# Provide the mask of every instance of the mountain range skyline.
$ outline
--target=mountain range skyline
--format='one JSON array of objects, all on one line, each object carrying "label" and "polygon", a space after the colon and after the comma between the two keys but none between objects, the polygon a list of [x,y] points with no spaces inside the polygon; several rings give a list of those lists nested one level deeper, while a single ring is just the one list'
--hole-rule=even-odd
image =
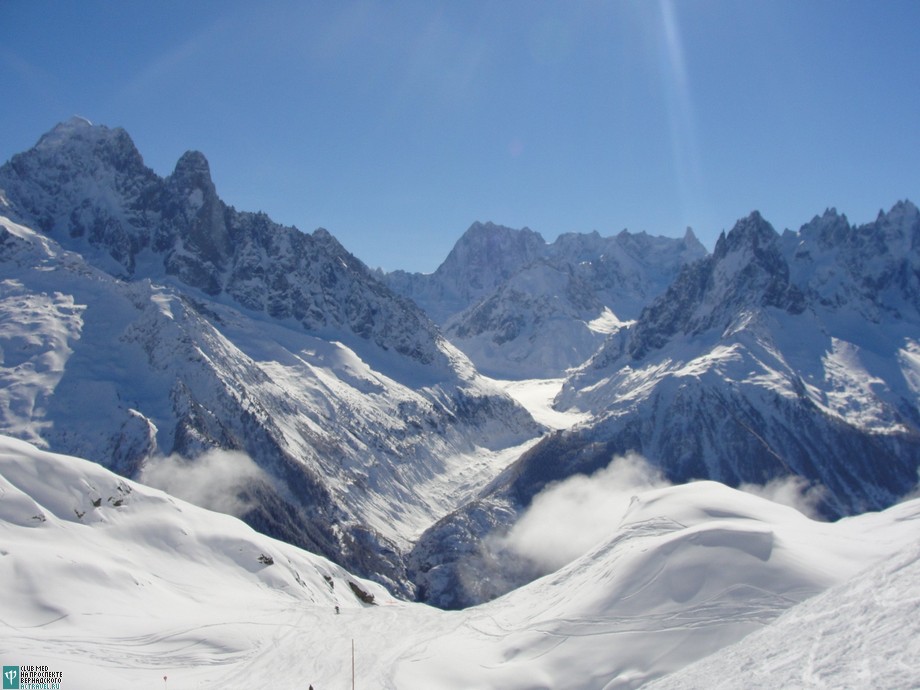
[{"label": "mountain range skyline", "polygon": [[185,150],[205,151],[225,202],[238,208],[269,211],[277,222],[310,231],[324,226],[370,267],[432,273],[461,232],[476,220],[539,231],[550,242],[562,233],[598,231],[606,237],[623,229],[680,238],[689,225],[710,251],[720,232],[756,208],[778,228],[792,228],[828,207],[843,208],[858,225],[875,219],[880,201],[915,197],[920,181],[914,160],[920,107],[915,70],[919,51],[912,34],[920,10],[909,0],[875,3],[732,2],[728,0],[585,3],[534,6],[530,3],[392,3],[352,0],[332,6],[275,0],[257,7],[239,0],[190,6],[174,1],[113,9],[102,0],[63,6],[43,1],[1,3],[0,24],[9,28],[0,53],[0,88],[17,103],[0,114],[0,161],[34,144],[37,126],[77,115],[131,131],[152,170],[165,178]]}]

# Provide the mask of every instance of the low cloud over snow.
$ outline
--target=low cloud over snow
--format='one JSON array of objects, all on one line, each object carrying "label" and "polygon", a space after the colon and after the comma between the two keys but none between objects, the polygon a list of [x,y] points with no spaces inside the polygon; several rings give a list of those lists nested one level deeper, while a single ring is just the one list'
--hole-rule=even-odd
[{"label": "low cloud over snow", "polygon": [[576,475],[549,486],[536,496],[528,509],[504,538],[504,547],[534,562],[545,571],[552,571],[570,562],[613,534],[627,510],[633,496],[645,491],[671,485],[660,472],[639,454],[630,453],[624,456],[615,457],[608,466],[590,475]]},{"label": "low cloud over snow", "polygon": [[163,490],[172,495],[204,508],[237,516],[243,515],[252,505],[241,496],[241,492],[256,483],[270,481],[268,476],[245,452],[213,449],[192,460],[176,455],[149,459],[143,468],[140,479],[143,483]]},{"label": "low cloud over snow", "polygon": [[751,484],[743,484],[737,488],[743,491],[795,509],[812,519],[823,519],[817,507],[826,496],[826,488],[822,485],[813,483],[801,476],[790,475],[785,477],[776,478],[763,485]]},{"label": "low cloud over snow", "polygon": [[[574,560],[613,535],[625,514],[633,497],[646,491],[672,486],[659,470],[638,452],[614,457],[609,465],[589,476],[580,474],[550,485],[534,498],[530,506],[507,534],[486,547],[491,551],[498,550],[513,553],[530,561],[542,572],[551,572]],[[826,492],[825,488],[797,475],[773,479],[763,485],[749,483],[739,486],[740,490],[795,509],[813,519],[821,519],[818,507]]]}]

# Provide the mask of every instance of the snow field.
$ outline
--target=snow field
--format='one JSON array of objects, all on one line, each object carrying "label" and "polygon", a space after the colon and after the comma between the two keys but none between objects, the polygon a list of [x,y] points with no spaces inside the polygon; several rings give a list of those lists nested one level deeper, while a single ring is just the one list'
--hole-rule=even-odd
[{"label": "snow field", "polygon": [[[41,451],[24,442],[0,437],[0,653],[12,663],[43,664],[63,672],[67,688],[160,687],[165,674],[171,688],[246,688],[260,683],[283,687],[348,687],[354,639],[358,686],[388,688],[630,688],[679,670],[752,633],[767,634],[775,618],[815,594],[857,579],[858,571],[904,551],[903,572],[915,572],[920,501],[905,502],[886,511],[828,523],[814,522],[793,509],[707,481],[649,491],[636,496],[617,530],[592,551],[562,569],[490,603],[456,613],[393,600],[380,586],[355,578],[324,559],[256,533],[232,517],[206,511],[113,474],[93,463]],[[349,583],[374,596],[373,606],[358,600]],[[902,628],[890,626],[878,634],[898,638]],[[898,680],[918,678],[899,666]],[[891,594],[876,596],[891,605]]]}]

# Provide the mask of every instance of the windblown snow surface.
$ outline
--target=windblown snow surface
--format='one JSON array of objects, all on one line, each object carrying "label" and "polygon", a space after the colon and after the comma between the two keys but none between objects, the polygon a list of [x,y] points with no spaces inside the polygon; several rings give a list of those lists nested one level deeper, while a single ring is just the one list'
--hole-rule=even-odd
[{"label": "windblown snow surface", "polygon": [[329,561],[257,533],[233,517],[210,512],[118,476],[94,463],[42,451],[23,441],[0,436],[0,658],[4,664],[43,665],[63,673],[63,688],[158,688],[350,688],[353,644],[356,688],[635,688],[708,657],[661,687],[916,687],[920,682],[917,648],[920,599],[920,500],[907,501],[884,511],[827,523],[815,522],[792,509],[709,481],[649,491],[636,496],[619,526],[590,552],[560,570],[492,602],[464,611],[448,612],[396,600],[380,586],[355,577]]}]

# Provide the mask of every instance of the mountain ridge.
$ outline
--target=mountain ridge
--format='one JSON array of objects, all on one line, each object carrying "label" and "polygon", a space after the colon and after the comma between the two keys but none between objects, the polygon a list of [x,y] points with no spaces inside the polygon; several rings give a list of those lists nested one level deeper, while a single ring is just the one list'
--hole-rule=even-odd
[{"label": "mountain ridge", "polygon": [[665,290],[675,269],[707,254],[689,227],[682,238],[653,237],[644,232],[632,233],[625,230],[614,236],[602,237],[598,232],[561,234],[552,244],[527,228],[517,230],[493,224],[476,222],[459,239],[445,260],[433,274],[414,274],[398,271],[381,276],[394,290],[415,301],[444,329],[445,336],[466,353],[481,371],[494,377],[516,379],[561,375],[584,362],[601,346],[606,335],[636,317],[646,302]]},{"label": "mountain ridge", "polygon": [[[239,212],[220,201],[203,154],[187,151],[167,178],[160,178],[147,168],[126,132],[72,120],[53,129],[33,148],[0,167],[5,214],[0,221],[0,253],[7,270],[0,316],[0,342],[4,355],[0,428],[42,446],[94,458],[132,477],[176,454],[195,462],[214,449],[245,453],[263,473],[261,481],[231,485],[252,507],[244,517],[270,533],[320,552],[411,597],[400,554],[411,535],[462,496],[463,487],[488,480],[508,448],[533,439],[541,430],[524,409],[483,378],[415,305],[393,293],[324,229],[308,234],[273,223],[267,215]],[[429,491],[414,493],[410,486],[427,486]],[[467,467],[470,454],[483,457]]]}]

